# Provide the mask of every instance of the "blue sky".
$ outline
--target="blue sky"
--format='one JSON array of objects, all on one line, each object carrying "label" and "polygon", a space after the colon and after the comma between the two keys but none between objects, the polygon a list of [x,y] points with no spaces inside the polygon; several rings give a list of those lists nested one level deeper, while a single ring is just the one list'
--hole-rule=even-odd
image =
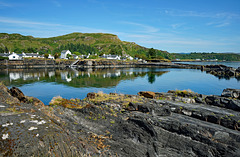
[{"label": "blue sky", "polygon": [[9,33],[19,33],[25,35],[31,35],[35,37],[49,37],[62,35],[74,32],[91,33],[112,33],[117,35],[121,40],[134,42],[140,45],[150,48],[152,47],[158,49],[176,53],[185,52],[235,52],[240,53],[240,0],[117,0],[70,0],[66,1],[60,0],[4,0],[0,0],[0,32]]}]

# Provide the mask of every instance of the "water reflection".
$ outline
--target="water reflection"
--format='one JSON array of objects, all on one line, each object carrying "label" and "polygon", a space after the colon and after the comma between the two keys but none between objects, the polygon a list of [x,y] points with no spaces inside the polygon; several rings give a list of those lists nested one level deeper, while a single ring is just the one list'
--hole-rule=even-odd
[{"label": "water reflection", "polygon": [[40,81],[45,82],[55,82],[59,84],[64,84],[68,86],[77,87],[93,87],[102,88],[102,87],[106,88],[116,86],[120,81],[125,80],[130,80],[134,79],[138,77],[147,77],[150,84],[154,83],[156,79],[156,76],[160,76],[169,71],[164,71],[152,69],[144,68],[126,68],[118,69],[114,68],[104,69],[91,69],[93,68],[85,69],[71,69],[66,69],[62,70],[58,69],[16,69],[7,69],[0,72],[0,81],[2,81],[8,86],[22,86],[22,85],[36,82]]},{"label": "water reflection", "polygon": [[148,82],[152,84],[155,82],[155,74],[154,74],[151,72],[149,72],[148,75]]}]

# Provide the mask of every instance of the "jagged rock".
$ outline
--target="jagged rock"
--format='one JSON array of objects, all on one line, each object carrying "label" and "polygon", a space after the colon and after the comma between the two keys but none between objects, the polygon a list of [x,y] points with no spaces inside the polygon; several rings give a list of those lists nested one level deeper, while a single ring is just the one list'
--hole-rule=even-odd
[{"label": "jagged rock", "polygon": [[154,98],[155,97],[155,93],[150,91],[142,91],[138,93],[138,95],[143,96],[147,98]]},{"label": "jagged rock", "polygon": [[23,102],[27,102],[27,100],[25,96],[22,92],[21,90],[16,87],[12,87],[10,90],[10,94],[14,97],[18,98],[19,100],[19,101]]},{"label": "jagged rock", "polygon": [[240,111],[240,100],[235,100],[223,97],[215,96],[207,96],[205,99],[205,101],[207,104],[217,106],[226,108],[238,111]]},{"label": "jagged rock", "polygon": [[96,95],[96,93],[88,93],[87,96],[87,98],[91,99],[95,99]]},{"label": "jagged rock", "polygon": [[5,102],[3,103],[11,104],[20,103],[20,102],[16,97],[12,97],[10,93],[10,91],[5,85],[1,84],[0,87],[0,102]]},{"label": "jagged rock", "polygon": [[208,73],[212,74],[219,77],[226,77],[224,78],[235,77],[233,76],[237,77],[238,73],[237,75],[238,72],[234,68],[225,66],[226,65],[207,65],[201,70],[205,70]]},{"label": "jagged rock", "polygon": [[224,89],[221,95],[221,96],[226,97],[240,98],[240,90],[238,89],[234,89],[226,88],[228,89]]},{"label": "jagged rock", "polygon": [[25,96],[27,100],[27,102],[35,105],[36,106],[44,106],[44,103],[38,99],[39,98]]},{"label": "jagged rock", "polygon": [[162,107],[155,105],[157,104],[149,104],[151,103],[146,104],[134,103],[130,102],[127,109],[129,111],[136,111],[144,113],[150,113],[154,115],[155,116],[167,116],[171,114],[170,108],[166,106],[160,106]]},{"label": "jagged rock", "polygon": [[[240,152],[240,131],[239,112],[235,110],[231,110],[206,104],[192,104],[148,98],[135,95],[111,94],[99,94],[93,93],[87,97],[93,97],[85,100],[74,99],[68,100],[63,98],[49,106],[35,105],[30,102],[31,98],[25,96],[27,103],[9,104],[0,101],[0,156],[137,156],[151,156],[149,157],[165,156],[239,156]],[[12,97],[6,88],[0,88],[1,95]],[[216,99],[223,98],[224,103],[231,103],[230,98],[222,97]],[[215,103],[215,98],[210,98],[209,101]],[[170,96],[175,94],[168,93],[165,95]]]}]

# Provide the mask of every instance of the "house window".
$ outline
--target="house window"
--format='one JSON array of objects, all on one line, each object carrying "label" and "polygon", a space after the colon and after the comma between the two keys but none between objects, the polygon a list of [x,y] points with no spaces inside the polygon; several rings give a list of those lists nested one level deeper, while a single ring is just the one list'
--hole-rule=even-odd
[{"label": "house window", "polygon": [[15,58],[15,56],[12,57]]}]

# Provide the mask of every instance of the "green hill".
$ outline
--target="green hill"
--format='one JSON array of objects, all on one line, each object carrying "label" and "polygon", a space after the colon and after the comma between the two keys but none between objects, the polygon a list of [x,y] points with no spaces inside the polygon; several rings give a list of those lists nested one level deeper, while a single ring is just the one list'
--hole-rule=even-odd
[{"label": "green hill", "polygon": [[[35,38],[31,36],[25,36],[18,34],[14,34],[0,33],[0,53],[7,52],[9,51],[18,53],[25,52],[38,52],[42,54],[47,53],[55,54],[60,52],[65,49],[69,49],[72,53],[73,52],[80,54],[96,53],[100,55],[103,54],[116,54],[123,55],[128,54],[134,57],[144,58],[145,59],[149,58],[149,49],[136,44],[137,43],[131,42],[121,41],[116,35],[103,33],[73,33],[61,36],[54,37],[48,38]],[[154,49],[155,52],[153,58],[164,58],[171,59],[172,55],[166,51],[158,50]]]}]

